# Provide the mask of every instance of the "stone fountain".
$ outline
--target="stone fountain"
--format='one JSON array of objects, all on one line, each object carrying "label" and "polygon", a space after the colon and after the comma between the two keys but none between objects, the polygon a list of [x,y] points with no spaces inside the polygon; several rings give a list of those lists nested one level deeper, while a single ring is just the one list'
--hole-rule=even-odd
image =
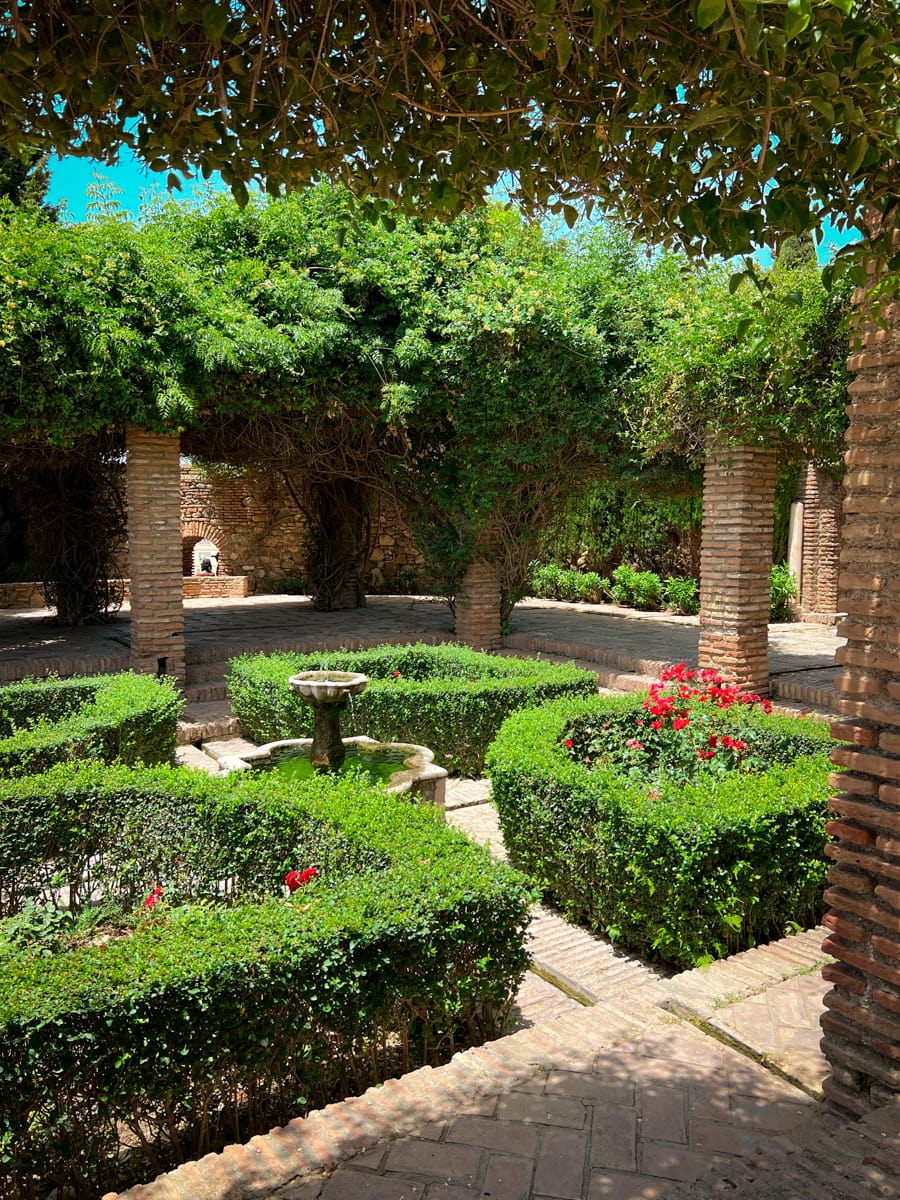
[{"label": "stone fountain", "polygon": [[338,771],[346,758],[346,749],[340,730],[342,714],[353,696],[360,695],[367,687],[368,677],[358,673],[320,670],[305,672],[291,676],[289,682],[292,690],[312,706],[314,713],[314,731],[310,756],[313,767],[318,771]]},{"label": "stone fountain", "polygon": [[395,793],[409,793],[420,801],[443,809],[447,770],[434,764],[434,753],[426,747],[409,743],[380,743],[366,736],[342,737],[341,730],[342,715],[354,697],[361,694],[367,686],[368,678],[360,673],[321,670],[305,672],[289,677],[290,686],[314,711],[314,738],[280,740],[221,760],[221,770],[272,769],[291,759],[305,758],[316,773],[340,773],[350,751],[355,761],[382,761],[386,773],[388,790]]}]

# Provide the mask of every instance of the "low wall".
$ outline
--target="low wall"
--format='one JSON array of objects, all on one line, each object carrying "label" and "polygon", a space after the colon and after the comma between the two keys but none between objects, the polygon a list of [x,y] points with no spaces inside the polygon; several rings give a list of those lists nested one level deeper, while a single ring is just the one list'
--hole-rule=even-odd
[{"label": "low wall", "polygon": [[[183,581],[183,599],[242,597],[249,595],[249,582],[247,576],[184,576]],[[45,602],[38,584],[33,582],[21,582],[17,583],[0,584],[0,609],[45,608]],[[124,600],[129,601],[129,581],[124,579]]]},{"label": "low wall", "polygon": [[249,582],[247,576],[210,576],[197,575],[183,577],[183,599],[240,597],[249,595]]},{"label": "low wall", "polygon": [[11,583],[0,584],[0,609],[11,609],[44,607],[44,600],[37,584],[32,582]]}]

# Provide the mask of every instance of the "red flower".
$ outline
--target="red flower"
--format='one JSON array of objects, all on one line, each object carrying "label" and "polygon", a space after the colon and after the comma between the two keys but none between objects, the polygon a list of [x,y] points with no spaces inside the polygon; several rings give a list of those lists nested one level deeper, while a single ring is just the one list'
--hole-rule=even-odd
[{"label": "red flower", "polygon": [[565,747],[569,749],[573,748],[574,744],[572,738],[566,738],[563,743]]},{"label": "red flower", "polygon": [[400,673],[399,670],[396,670],[392,672],[392,678],[396,678],[400,677]]},{"label": "red flower", "polygon": [[673,719],[672,725],[674,730],[678,731],[690,726],[690,720],[685,717],[677,717]]},{"label": "red flower", "polygon": [[652,728],[656,730],[662,729],[664,725],[664,722],[662,718],[652,721]]},{"label": "red flower", "polygon": [[292,894],[301,887],[305,886],[310,880],[318,875],[317,867],[310,867],[298,872],[295,870],[289,871],[285,877],[285,883],[290,893]]},{"label": "red flower", "polygon": [[626,741],[626,747],[633,749],[643,749],[643,744],[639,740],[635,738],[631,738]]},{"label": "red flower", "polygon": [[698,750],[697,755],[699,759],[704,760],[708,760],[714,757],[714,750]]},{"label": "red flower", "polygon": [[708,739],[708,746],[714,749],[718,743],[718,739],[717,735],[713,734]]},{"label": "red flower", "polygon": [[161,885],[157,885],[148,895],[143,902],[143,908],[150,910],[161,900],[163,890]]}]

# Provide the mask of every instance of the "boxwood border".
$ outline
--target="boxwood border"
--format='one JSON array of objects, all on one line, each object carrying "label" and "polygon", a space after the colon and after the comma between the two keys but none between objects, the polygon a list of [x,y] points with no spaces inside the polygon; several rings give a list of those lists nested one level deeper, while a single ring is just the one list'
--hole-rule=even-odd
[{"label": "boxwood border", "polygon": [[509,717],[488,752],[487,767],[510,860],[542,885],[571,919],[584,922],[643,955],[681,967],[695,966],[784,933],[786,928],[812,925],[820,914],[827,867],[824,853],[829,771],[827,727],[789,717],[752,717],[765,721],[782,756],[794,736],[801,754],[792,764],[779,763],[757,777],[738,773],[702,786],[671,786],[658,799],[614,771],[599,771],[574,761],[562,742],[579,723],[641,706],[643,695],[599,698],[588,702],[564,700]]},{"label": "boxwood border", "polygon": [[291,691],[288,680],[293,673],[323,668],[362,672],[370,678],[366,691],[353,701],[351,732],[365,734],[379,740],[407,742],[428,746],[435,754],[435,761],[453,773],[477,778],[482,772],[487,748],[505,718],[512,712],[563,696],[588,696],[597,693],[596,675],[570,665],[491,655],[453,644],[386,646],[357,651],[266,654],[239,657],[231,661],[227,677],[232,706],[247,736],[261,743],[313,735],[312,709]]},{"label": "boxwood border", "polygon": [[[191,842],[166,839],[173,813],[198,807],[197,829],[214,828],[223,856],[198,848],[206,878],[223,869],[244,880],[244,895],[230,906],[203,901],[154,907],[127,936],[57,954],[9,940],[10,920],[0,924],[0,1181],[29,1196],[32,1177],[92,1194],[121,1183],[114,1170],[122,1121],[139,1128],[153,1151],[174,1127],[183,1139],[180,1158],[195,1158],[224,1141],[242,1140],[280,1121],[422,1062],[444,1061],[455,1048],[454,1037],[472,1044],[497,1033],[526,965],[524,935],[531,896],[526,881],[424,808],[353,780],[316,779],[300,786],[243,774],[214,779],[173,767],[130,768],[83,763],[57,766],[43,776],[0,780],[0,818],[15,810],[44,820],[51,833],[43,846],[28,842],[27,819],[18,824],[22,853],[33,865],[71,825],[86,846],[117,817],[126,894],[141,895],[160,879],[164,897],[179,898],[167,882]],[[327,871],[290,900],[280,886],[284,868],[309,866],[310,824],[319,853],[328,858],[328,830],[335,831],[337,857],[350,863],[345,873]],[[136,881],[127,870],[140,829],[147,828],[150,864]],[[240,1096],[255,1096],[257,1107],[232,1120]],[[146,1153],[143,1178],[165,1166]],[[156,805],[159,829],[146,819]],[[195,1132],[209,1122],[205,1140]]]},{"label": "boxwood border", "polygon": [[162,763],[172,760],[176,742],[177,721],[184,703],[170,678],[125,672],[113,675],[27,680],[0,687],[0,776],[43,772],[56,762],[76,758],[116,759],[128,763]]}]

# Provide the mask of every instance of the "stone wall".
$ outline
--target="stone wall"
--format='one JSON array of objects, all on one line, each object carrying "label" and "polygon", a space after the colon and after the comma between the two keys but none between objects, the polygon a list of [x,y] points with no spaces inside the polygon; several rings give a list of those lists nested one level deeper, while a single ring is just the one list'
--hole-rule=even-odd
[{"label": "stone wall", "polygon": [[839,606],[848,615],[837,631],[849,640],[838,653],[837,708],[843,719],[832,728],[833,735],[847,744],[833,751],[833,762],[845,770],[831,778],[837,793],[831,800],[830,887],[824,898],[832,908],[823,920],[832,932],[823,945],[838,961],[822,971],[834,987],[826,996],[822,1046],[833,1071],[825,1086],[827,1097],[858,1114],[896,1101],[900,1088],[900,558],[896,549],[900,507],[900,305],[894,304],[886,311],[887,329],[864,323],[861,349],[849,362],[857,377],[850,387],[842,545],[839,582]]},{"label": "stone wall", "polygon": [[[219,575],[246,575],[250,592],[268,591],[287,578],[302,580],[304,573],[306,527],[302,516],[285,488],[273,479],[259,473],[209,475],[182,464],[182,549],[184,574],[191,574],[193,545],[204,537],[220,548]],[[385,503],[366,581],[373,591],[390,590],[391,585],[421,574],[423,561],[397,509]]]}]

